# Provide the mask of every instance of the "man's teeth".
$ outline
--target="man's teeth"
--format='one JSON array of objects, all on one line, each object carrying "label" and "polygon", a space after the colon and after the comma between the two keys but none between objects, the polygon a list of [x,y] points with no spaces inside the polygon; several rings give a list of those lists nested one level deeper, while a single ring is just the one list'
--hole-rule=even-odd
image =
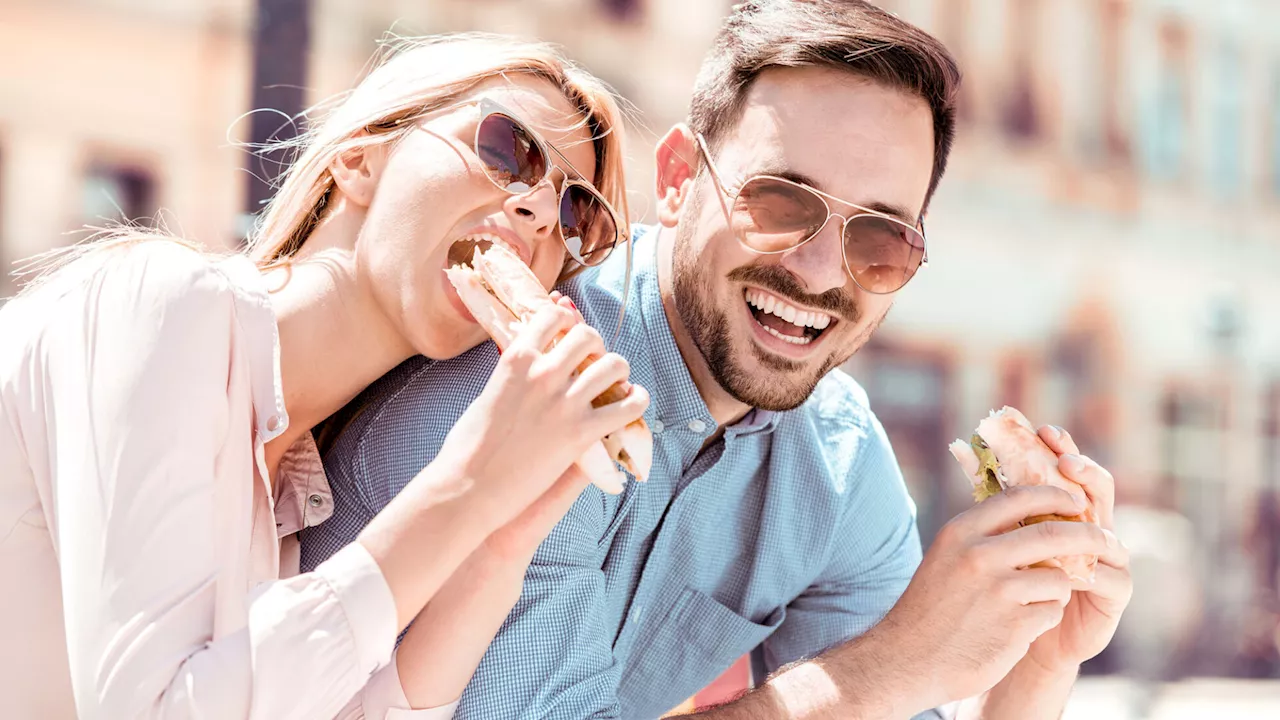
[{"label": "man's teeth", "polygon": [[767,332],[778,338],[791,344],[806,345],[812,342],[813,338],[806,335],[798,336],[791,336],[783,334],[772,328],[764,325],[761,325]]},{"label": "man's teeth", "polygon": [[[780,298],[764,291],[753,289],[748,289],[745,294],[746,299],[749,304],[765,313],[774,315],[799,327],[811,327],[818,330],[824,329],[830,325],[832,319],[829,315],[816,311],[805,311],[789,304]],[[797,339],[774,332],[774,334],[789,340]]]}]

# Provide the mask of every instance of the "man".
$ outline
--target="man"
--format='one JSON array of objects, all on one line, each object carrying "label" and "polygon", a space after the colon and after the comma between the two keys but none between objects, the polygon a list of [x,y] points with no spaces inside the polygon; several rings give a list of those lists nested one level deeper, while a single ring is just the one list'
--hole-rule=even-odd
[{"label": "man", "polygon": [[[709,714],[724,718],[902,718],[975,695],[962,711],[986,718],[1057,718],[1080,663],[1106,646],[1130,592],[1124,551],[1110,534],[1086,523],[1044,523],[1002,534],[1030,515],[1080,511],[1065,492],[1025,487],[977,506],[949,523],[922,561],[914,514],[891,449],[859,386],[835,369],[867,340],[926,254],[920,220],[942,174],[952,140],[959,73],[944,47],[923,32],[862,1],[754,1],[737,7],[716,40],[696,84],[688,125],[673,127],[656,150],[660,227],[636,230],[637,267],[617,350],[630,360],[633,380],[649,389],[656,455],[650,480],[611,497],[589,488],[558,524],[509,535],[475,562],[469,572],[523,574],[523,590],[461,699],[458,718],[656,718],[705,685],[743,654],[751,653],[757,689]],[[484,346],[449,363],[409,362],[374,387],[326,461],[337,502],[337,517],[304,537],[304,563],[313,565],[340,547],[434,455],[453,420],[482,387],[497,356]],[[618,316],[625,278],[621,257],[565,287],[589,323],[609,329]],[[1079,453],[1065,433],[1047,428],[1040,433],[1062,457],[1062,471],[1085,485],[1108,526],[1113,497],[1111,476]],[[1097,584],[1076,593],[1061,570],[1025,567],[1050,557],[1079,553],[1101,554]]]}]

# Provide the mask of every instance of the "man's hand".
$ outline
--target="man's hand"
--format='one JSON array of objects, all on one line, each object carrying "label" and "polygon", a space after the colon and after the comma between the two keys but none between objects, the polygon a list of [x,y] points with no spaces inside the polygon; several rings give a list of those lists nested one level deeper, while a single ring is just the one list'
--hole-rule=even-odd
[{"label": "man's hand", "polygon": [[1065,432],[1053,426],[1039,429],[1039,436],[1059,457],[1059,468],[1064,476],[1082,486],[1095,510],[1107,542],[1106,548],[1099,552],[1095,581],[1091,584],[1075,582],[1061,622],[1038,637],[1031,645],[1025,657],[989,692],[964,704],[959,713],[960,719],[981,718],[985,720],[1030,720],[1059,717],[1069,695],[1080,664],[1098,654],[1114,635],[1121,614],[1132,594],[1128,552],[1113,535],[1114,483],[1113,476],[1090,459],[1079,456],[1077,446]]},{"label": "man's hand", "polygon": [[[1115,556],[1106,533],[1093,523],[1045,522],[1017,528],[1022,519],[1041,514],[1077,515],[1083,509],[1069,493],[1051,486],[1015,487],[958,515],[942,528],[902,598],[879,626],[869,632],[902,654],[901,668],[911,668],[918,679],[916,694],[921,710],[983,693],[1005,677],[1026,655],[1035,641],[1060,624],[1072,596],[1072,586],[1065,573],[1055,568],[1030,568],[1026,566],[1061,555],[1088,554]],[[1056,665],[1067,656],[1046,644],[1043,656]],[[1076,642],[1075,635],[1061,642]]]},{"label": "man's hand", "polygon": [[1061,623],[1041,636],[1030,647],[1027,658],[1049,673],[1074,673],[1077,666],[1102,651],[1114,635],[1122,612],[1130,600],[1133,589],[1128,552],[1112,533],[1115,492],[1113,478],[1109,472],[1087,457],[1081,456],[1074,442],[1066,432],[1054,427],[1043,427],[1039,432],[1041,439],[1059,455],[1059,468],[1063,475],[1083,487],[1098,515],[1100,524],[1106,532],[1107,549],[1099,555],[1095,582],[1091,584],[1076,583]]}]

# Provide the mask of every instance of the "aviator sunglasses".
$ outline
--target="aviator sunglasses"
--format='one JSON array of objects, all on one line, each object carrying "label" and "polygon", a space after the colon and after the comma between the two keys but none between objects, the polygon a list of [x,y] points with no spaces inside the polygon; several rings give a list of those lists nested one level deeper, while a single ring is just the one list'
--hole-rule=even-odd
[{"label": "aviator sunglasses", "polygon": [[[772,175],[753,175],[735,193],[726,190],[703,137],[699,132],[697,140],[718,190],[730,200],[730,225],[737,239],[748,249],[761,254],[776,254],[793,250],[817,236],[833,217],[840,218],[843,260],[847,273],[861,289],[872,294],[889,294],[900,290],[928,260],[922,222],[918,228],[891,216],[835,197],[807,185]],[[853,209],[843,215],[832,210],[832,202]]]}]

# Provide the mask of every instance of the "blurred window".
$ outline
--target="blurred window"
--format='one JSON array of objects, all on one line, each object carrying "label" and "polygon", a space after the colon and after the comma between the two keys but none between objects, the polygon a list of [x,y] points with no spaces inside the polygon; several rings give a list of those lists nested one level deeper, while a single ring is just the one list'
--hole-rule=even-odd
[{"label": "blurred window", "polygon": [[1162,435],[1161,465],[1162,475],[1175,493],[1178,510],[1190,519],[1211,553],[1222,533],[1224,498],[1223,468],[1226,463],[1223,424],[1226,409],[1220,395],[1208,389],[1171,388],[1165,392],[1161,407]]},{"label": "blurred window", "polygon": [[968,492],[962,475],[955,466],[945,446],[954,438],[948,419],[953,382],[950,364],[944,354],[894,346],[873,340],[859,352],[856,376],[866,389],[873,409],[886,431],[918,511],[918,525],[926,548],[942,523],[967,504]]},{"label": "blurred window", "polygon": [[1236,194],[1240,188],[1242,165],[1241,150],[1243,94],[1241,79],[1242,66],[1240,48],[1233,43],[1225,41],[1216,51],[1213,65],[1214,81],[1211,85],[1213,122],[1212,180],[1215,191],[1221,196],[1226,197]]},{"label": "blurred window", "polygon": [[149,218],[157,212],[156,197],[156,183],[153,172],[139,165],[96,162],[91,164],[84,178],[81,195],[81,216],[83,221],[96,226],[108,222],[140,222],[146,225]]},{"label": "blurred window", "polygon": [[1129,138],[1122,114],[1121,89],[1125,65],[1124,40],[1128,6],[1126,0],[1101,0],[1100,22],[1101,28],[1101,75],[1099,79],[1101,90],[1101,111],[1106,155],[1110,160],[1127,161],[1130,156]]},{"label": "blurred window", "polygon": [[1113,446],[1118,436],[1114,420],[1115,389],[1117,381],[1113,349],[1106,339],[1106,318],[1097,316],[1089,319],[1087,324],[1063,333],[1054,339],[1048,350],[1046,370],[1037,410],[1042,413],[1038,422],[1058,424],[1066,428],[1085,453],[1105,466],[1112,462]]},{"label": "blurred window", "polygon": [[5,194],[4,173],[4,157],[3,146],[0,146],[0,308],[4,305],[7,299],[13,292],[13,287],[9,272],[12,268],[9,263],[4,229],[5,225],[5,208],[3,204],[3,199]]},{"label": "blurred window", "polygon": [[1263,480],[1272,490],[1280,491],[1280,377],[1271,382],[1268,392],[1264,396],[1263,423]]},{"label": "blurred window", "polygon": [[1003,130],[1011,137],[1021,140],[1033,140],[1041,133],[1041,123],[1035,90],[1034,77],[1035,58],[1033,52],[1036,42],[1037,21],[1040,7],[1039,0],[1013,0],[1010,7],[1010,66],[1013,74],[1001,116]]},{"label": "blurred window", "polygon": [[1184,170],[1190,106],[1190,47],[1187,29],[1183,23],[1174,19],[1166,19],[1160,26],[1157,76],[1153,93],[1144,118],[1144,137],[1146,141],[1146,164],[1148,172],[1154,177],[1162,179],[1175,179],[1181,176]]},{"label": "blurred window", "polygon": [[1270,120],[1271,132],[1271,157],[1270,162],[1271,190],[1273,195],[1280,199],[1280,62],[1277,62],[1273,70],[1271,85]]},{"label": "blurred window", "polygon": [[638,19],[642,13],[642,8],[644,0],[599,0],[601,5],[607,14],[615,20],[626,21]]},{"label": "blurred window", "polygon": [[[947,0],[936,5],[938,36],[957,60],[962,68],[967,65],[969,40],[973,15],[970,0]],[[969,83],[962,83],[957,101],[957,117],[963,122],[972,119],[973,115]],[[896,3],[876,3],[888,12],[897,13]]]}]

